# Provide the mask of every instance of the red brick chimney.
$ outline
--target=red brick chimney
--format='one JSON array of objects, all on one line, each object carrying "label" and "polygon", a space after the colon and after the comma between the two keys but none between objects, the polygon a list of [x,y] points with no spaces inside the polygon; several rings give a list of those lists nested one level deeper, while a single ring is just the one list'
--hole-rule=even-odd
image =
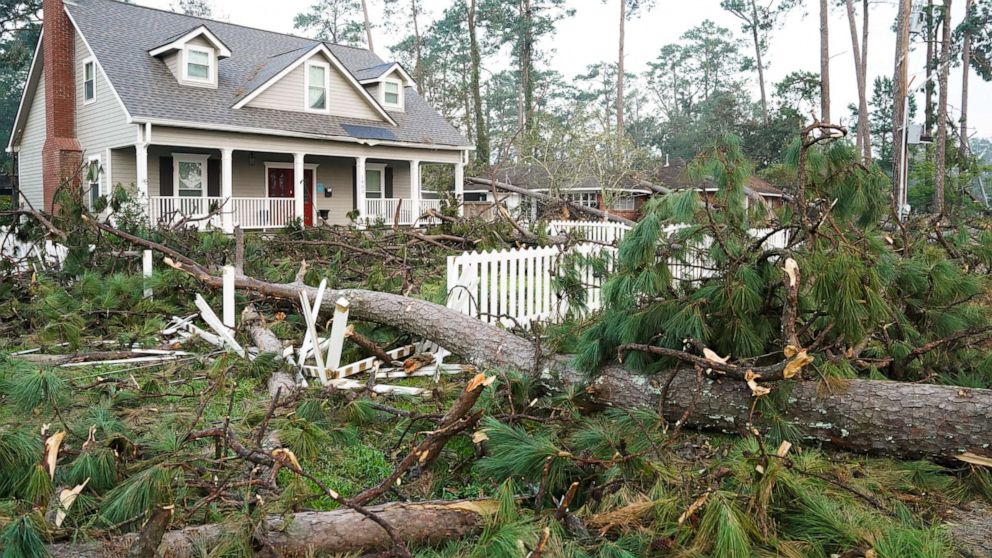
[{"label": "red brick chimney", "polygon": [[62,0],[43,0],[43,41],[46,130],[46,140],[42,151],[44,210],[54,211],[54,195],[60,184],[71,177],[78,186],[82,157],[81,148],[76,135],[76,117],[75,48],[74,28],[65,11]]}]

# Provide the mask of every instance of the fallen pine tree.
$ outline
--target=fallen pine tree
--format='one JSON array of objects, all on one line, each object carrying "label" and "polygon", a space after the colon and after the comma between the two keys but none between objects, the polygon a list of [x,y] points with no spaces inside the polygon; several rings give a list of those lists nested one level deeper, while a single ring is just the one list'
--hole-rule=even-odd
[{"label": "fallen pine tree", "polygon": [[[616,366],[606,366],[594,378],[574,366],[568,356],[544,357],[532,341],[434,303],[383,292],[349,289],[324,292],[323,309],[333,314],[335,299],[348,298],[352,317],[389,326],[431,340],[476,365],[495,368],[508,367],[539,374],[561,386],[589,384],[589,392],[600,404],[619,407],[643,406],[664,409],[665,418],[674,421],[685,420],[686,427],[733,432],[744,431],[752,420],[759,428],[762,424],[761,414],[752,415],[754,397],[746,382],[723,375],[705,378],[697,395],[697,379],[690,369],[673,377],[663,406],[660,399],[664,388],[662,376],[648,376]],[[818,381],[792,381],[787,407],[781,411],[808,439],[850,451],[946,461],[963,452],[987,449],[992,437],[992,390],[887,381],[852,379],[826,385]],[[222,278],[173,249],[100,225],[130,241],[165,254],[172,265],[213,288],[222,288]],[[298,282],[274,283],[239,274],[235,278],[236,288],[295,302],[302,290],[314,301],[317,289]]]}]

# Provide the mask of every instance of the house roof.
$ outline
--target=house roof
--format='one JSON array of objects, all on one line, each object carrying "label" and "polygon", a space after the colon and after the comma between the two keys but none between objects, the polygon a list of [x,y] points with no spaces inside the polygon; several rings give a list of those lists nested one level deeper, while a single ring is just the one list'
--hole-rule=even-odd
[{"label": "house roof", "polygon": [[[406,111],[386,111],[396,124],[366,119],[248,107],[233,109],[238,101],[279,73],[305,53],[321,45],[320,41],[226,23],[110,0],[76,0],[66,4],[66,10],[93,52],[131,118],[136,121],[169,121],[177,125],[242,128],[333,137],[353,137],[346,126],[388,128],[397,141],[445,146],[471,147],[471,143],[410,86],[405,91]],[[149,55],[148,51],[175,40],[200,25],[205,25],[232,52],[231,57],[218,62],[218,87],[213,89],[184,86],[178,83],[164,62]],[[380,66],[391,66],[367,49],[323,43],[353,77],[358,72]]]},{"label": "house roof", "polygon": [[[708,179],[701,182],[690,179],[687,170],[687,162],[683,159],[677,158],[670,161],[668,165],[659,167],[653,171],[653,175],[647,179],[674,190],[697,189],[704,190],[710,190],[714,188]],[[763,197],[786,197],[786,193],[759,177],[752,176],[747,179],[746,188]]]}]

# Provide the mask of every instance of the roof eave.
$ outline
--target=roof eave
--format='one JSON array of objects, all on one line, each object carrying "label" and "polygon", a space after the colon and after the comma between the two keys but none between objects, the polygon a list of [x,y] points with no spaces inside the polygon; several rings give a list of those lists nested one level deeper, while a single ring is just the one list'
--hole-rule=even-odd
[{"label": "roof eave", "polygon": [[203,24],[201,24],[177,39],[148,51],[149,55],[156,57],[162,54],[176,50],[181,50],[187,42],[198,36],[205,36],[218,52],[218,58],[229,58],[232,54],[230,49],[212,32]]},{"label": "roof eave", "polygon": [[22,120],[26,117],[25,105],[32,80],[36,74],[38,57],[42,47],[44,28],[39,35],[30,67],[27,80],[25,82],[21,97],[6,148],[6,152],[10,153],[14,151],[15,138],[19,137],[18,130],[23,131],[23,124]]}]

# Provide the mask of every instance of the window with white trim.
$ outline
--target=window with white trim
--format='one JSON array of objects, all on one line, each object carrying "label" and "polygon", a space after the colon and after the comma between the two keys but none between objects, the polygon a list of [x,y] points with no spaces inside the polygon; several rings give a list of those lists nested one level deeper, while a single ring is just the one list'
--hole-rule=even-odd
[{"label": "window with white trim", "polygon": [[403,91],[402,84],[399,80],[384,80],[382,86],[383,96],[382,101],[385,106],[400,108],[403,106],[402,91]]},{"label": "window with white trim", "polygon": [[366,199],[379,199],[384,198],[384,172],[385,168],[383,165],[382,167],[366,168]]},{"label": "window with white trim", "polygon": [[175,195],[181,197],[202,197],[206,195],[207,185],[207,155],[187,154],[174,154],[174,187]]},{"label": "window with white trim", "polygon": [[188,45],[184,50],[185,60],[183,70],[183,80],[207,83],[214,83],[214,68],[215,62],[213,49],[203,47]]},{"label": "window with white trim", "polygon": [[83,103],[88,104],[96,101],[96,71],[95,60],[92,58],[88,58],[83,61],[82,76],[83,74]]},{"label": "window with white trim", "polygon": [[324,62],[308,61],[305,66],[306,96],[306,110],[317,112],[329,112],[328,100],[330,85],[330,66]]},{"label": "window with white trim", "polygon": [[94,211],[102,194],[102,187],[101,187],[103,171],[101,164],[101,159],[99,155],[88,157],[86,172],[86,191],[84,195],[89,209]]},{"label": "window with white trim", "polygon": [[620,194],[614,198],[611,205],[611,209],[626,211],[631,211],[635,210],[635,201],[633,196],[624,194]]},{"label": "window with white trim", "polygon": [[598,195],[595,193],[572,193],[567,195],[567,199],[576,204],[589,208],[598,209],[599,207]]}]

